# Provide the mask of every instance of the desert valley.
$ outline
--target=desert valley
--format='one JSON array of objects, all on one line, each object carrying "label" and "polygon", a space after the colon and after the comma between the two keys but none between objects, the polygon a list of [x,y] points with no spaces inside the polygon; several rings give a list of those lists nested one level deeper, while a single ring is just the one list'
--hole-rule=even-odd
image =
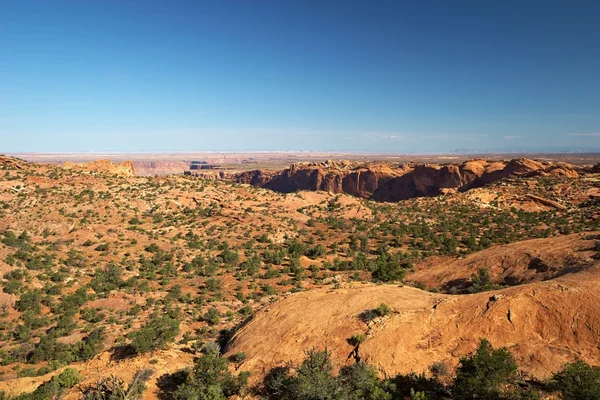
[{"label": "desert valley", "polygon": [[457,160],[402,160],[356,159],[264,161],[257,165],[211,168],[140,176],[134,161],[26,160],[10,156],[0,157],[0,270],[2,277],[0,333],[1,346],[0,389],[6,398],[29,399],[172,399],[264,398],[269,399],[349,399],[586,398],[597,398],[600,338],[600,165],[594,154],[576,160],[495,157]]},{"label": "desert valley", "polygon": [[568,2],[341,0],[145,0],[0,0],[0,400],[600,400],[600,2],[572,0]]}]

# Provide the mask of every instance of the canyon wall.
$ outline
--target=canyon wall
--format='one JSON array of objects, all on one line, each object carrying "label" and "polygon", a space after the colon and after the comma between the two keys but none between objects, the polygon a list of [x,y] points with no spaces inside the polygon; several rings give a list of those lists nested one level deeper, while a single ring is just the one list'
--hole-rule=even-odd
[{"label": "canyon wall", "polygon": [[359,197],[391,202],[417,197],[428,197],[455,190],[462,191],[486,185],[501,179],[512,177],[543,175],[554,175],[575,178],[584,170],[568,164],[543,162],[520,158],[506,162],[502,161],[470,160],[458,165],[366,163],[356,163],[345,161],[331,161],[320,163],[296,163],[280,172],[256,170],[233,174],[221,174],[219,178],[261,187],[284,193],[288,193],[302,190],[352,194]]}]

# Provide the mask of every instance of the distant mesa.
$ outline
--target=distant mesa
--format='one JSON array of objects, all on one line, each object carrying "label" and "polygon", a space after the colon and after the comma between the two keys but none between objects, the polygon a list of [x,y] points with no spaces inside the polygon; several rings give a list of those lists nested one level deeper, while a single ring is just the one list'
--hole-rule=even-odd
[{"label": "distant mesa", "polygon": [[192,170],[201,169],[208,164],[206,161],[192,161],[191,160],[189,169]]},{"label": "distant mesa", "polygon": [[214,170],[219,169],[222,167],[220,165],[212,164],[210,164],[206,161],[191,161],[190,163],[189,170],[184,172],[185,175],[191,175],[195,174],[191,171],[204,170]]}]

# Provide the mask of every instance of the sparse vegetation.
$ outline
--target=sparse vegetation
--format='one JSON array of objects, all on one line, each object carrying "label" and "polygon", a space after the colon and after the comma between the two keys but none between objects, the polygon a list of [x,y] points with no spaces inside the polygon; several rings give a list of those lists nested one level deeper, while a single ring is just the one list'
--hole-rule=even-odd
[{"label": "sparse vegetation", "polygon": [[553,375],[551,386],[561,393],[561,399],[570,400],[600,399],[600,368],[596,366],[591,366],[580,360],[573,363],[566,364],[559,372]]},{"label": "sparse vegetation", "polygon": [[[106,350],[102,357],[146,357],[161,360],[163,350],[174,351],[190,360],[204,351],[214,356],[187,372],[179,392],[202,397],[208,373],[224,373],[225,361],[212,349],[257,310],[294,292],[323,288],[336,290],[370,281],[380,284],[409,285],[431,291],[462,294],[499,289],[512,283],[500,280],[497,269],[482,262],[461,281],[435,286],[430,281],[416,282],[410,278],[430,259],[455,259],[496,245],[600,229],[599,205],[581,194],[594,188],[594,182],[555,176],[521,178],[508,182],[497,182],[485,188],[496,197],[484,203],[469,193],[406,200],[400,203],[381,203],[321,192],[284,195],[241,185],[190,177],[126,178],[100,172],[95,173],[25,163],[23,169],[3,168],[0,209],[3,225],[0,234],[0,260],[5,263],[0,286],[6,297],[0,305],[1,374],[7,379],[26,377],[50,384],[45,375],[76,362],[84,364]],[[281,371],[273,379],[290,383],[296,396],[345,396],[350,399],[396,397],[435,398],[430,379],[417,375],[378,380],[370,366],[360,364],[333,374],[331,357],[315,351],[310,362]],[[553,387],[566,398],[595,392],[595,367],[571,364],[553,378]],[[395,307],[376,302],[353,315],[372,325],[389,322],[401,314],[395,302],[384,300]],[[209,382],[222,397],[247,392],[243,375],[236,373]],[[571,206],[531,212],[516,201],[531,193]],[[129,391],[129,386],[115,377],[107,377],[97,383],[94,400]],[[251,353],[243,351],[229,358],[231,370],[244,367]],[[372,339],[366,333],[358,333],[346,340],[354,347]],[[600,252],[597,235],[590,233],[589,244],[581,253]],[[450,373],[440,365],[430,370],[435,379],[450,380]],[[71,386],[56,381],[44,389],[57,395]],[[493,396],[493,384],[480,383],[467,385]],[[556,265],[532,264],[530,271],[540,274]],[[519,381],[518,374],[514,380],[501,380],[499,392]],[[467,381],[467,364],[476,362],[465,360],[458,377]],[[321,383],[315,388],[307,387],[314,378]],[[461,392],[443,385],[455,397]],[[572,268],[582,268],[578,260],[573,260]],[[507,323],[521,316],[507,315]]]},{"label": "sparse vegetation", "polygon": [[127,386],[121,378],[112,376],[98,380],[95,384],[89,386],[82,390],[83,395],[82,400],[134,400],[141,399],[146,388],[146,383],[152,376],[154,371],[150,369],[144,369],[135,373],[131,381]]},{"label": "sparse vegetation", "polygon": [[217,400],[230,398],[232,396],[242,394],[247,383],[248,374],[242,372],[237,376],[233,376],[228,369],[228,363],[227,359],[220,357],[216,352],[209,352],[194,361],[193,369],[187,373],[183,381],[173,394],[173,399],[184,400],[197,400],[210,399]]},{"label": "sparse vegetation", "polygon": [[[531,386],[518,377],[516,364],[510,353],[505,349],[494,349],[484,338],[475,353],[461,359],[456,378],[448,386],[439,380],[439,375],[431,378],[416,374],[400,375],[380,379],[374,368],[361,362],[342,367],[338,375],[334,375],[331,354],[328,350],[308,350],[306,359],[298,366],[290,363],[284,366],[273,368],[265,377],[260,390],[265,398],[275,400],[330,399],[381,400],[402,399],[538,399],[540,394]],[[592,368],[584,364],[575,375],[581,378],[589,399],[599,399],[597,392],[589,391],[592,385],[597,384],[597,376],[587,375]],[[552,393],[553,388],[540,382],[535,385],[548,393]],[[585,397],[573,397],[572,391],[564,399],[582,399]],[[565,384],[564,389],[568,390],[569,384]],[[573,382],[572,377],[567,380]]]},{"label": "sparse vegetation", "polygon": [[169,343],[174,341],[179,331],[179,322],[178,320],[167,315],[153,315],[146,324],[141,329],[130,334],[131,344],[137,353],[144,353],[163,348]]}]

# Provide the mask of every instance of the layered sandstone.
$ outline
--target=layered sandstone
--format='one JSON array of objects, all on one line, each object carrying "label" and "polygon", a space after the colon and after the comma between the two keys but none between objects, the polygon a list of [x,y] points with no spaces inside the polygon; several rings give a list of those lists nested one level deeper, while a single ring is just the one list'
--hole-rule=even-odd
[{"label": "layered sandstone", "polygon": [[564,163],[547,163],[521,158],[506,162],[490,161],[479,159],[467,161],[458,165],[418,164],[353,163],[346,161],[329,161],[321,163],[295,163],[285,170],[278,172],[256,170],[230,175],[222,174],[222,178],[266,188],[279,192],[288,193],[302,190],[344,193],[380,201],[397,201],[417,197],[429,197],[454,190],[463,191],[477,187],[481,187],[504,178],[543,175],[564,176],[570,178],[577,178],[580,174],[575,167]]}]

